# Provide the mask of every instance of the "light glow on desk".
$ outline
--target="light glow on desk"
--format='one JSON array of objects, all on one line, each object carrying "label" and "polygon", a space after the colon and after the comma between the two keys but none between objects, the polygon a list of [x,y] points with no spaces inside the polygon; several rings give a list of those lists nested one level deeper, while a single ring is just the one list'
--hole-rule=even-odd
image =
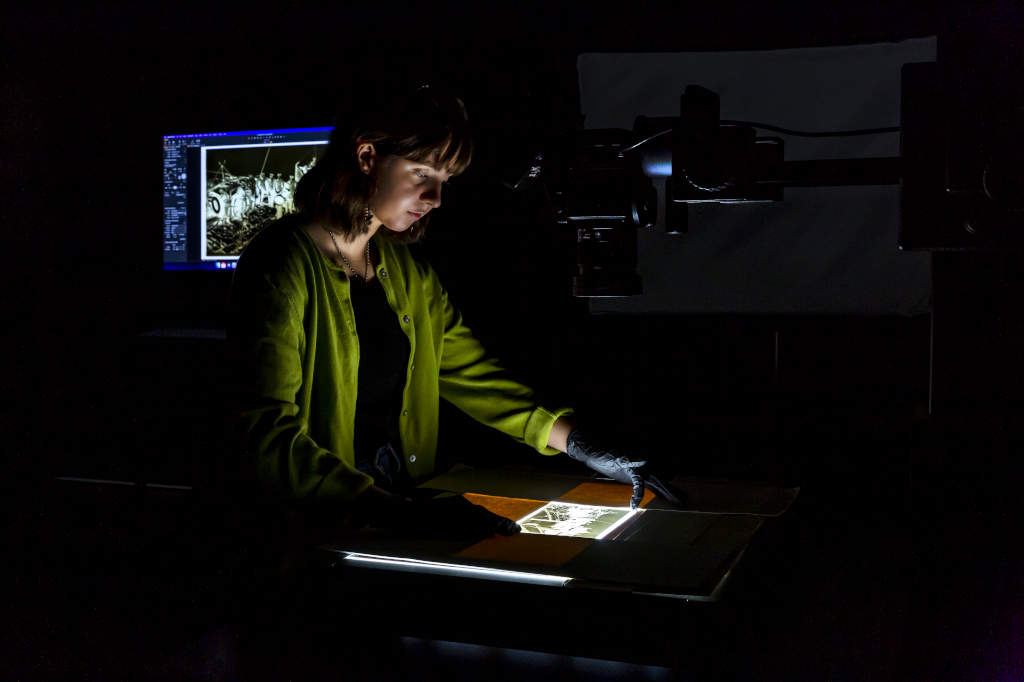
[{"label": "light glow on desk", "polygon": [[347,560],[380,564],[396,570],[488,579],[522,583],[561,586],[571,579],[565,577],[485,568],[412,559],[356,553],[346,553]]},{"label": "light glow on desk", "polygon": [[[555,501],[547,504],[518,521],[524,533],[570,537],[581,537],[601,539],[607,536],[639,512],[628,507],[608,507]],[[608,520],[601,520],[605,517],[612,517]]]}]

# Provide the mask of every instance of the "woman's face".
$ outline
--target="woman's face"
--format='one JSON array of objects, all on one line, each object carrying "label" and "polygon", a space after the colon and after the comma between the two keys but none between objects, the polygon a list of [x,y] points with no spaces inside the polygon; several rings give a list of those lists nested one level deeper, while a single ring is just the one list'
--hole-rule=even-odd
[{"label": "woman's face", "polygon": [[382,160],[378,159],[380,170],[376,176],[377,191],[370,203],[371,212],[383,225],[396,232],[405,231],[431,210],[440,206],[442,185],[449,179],[450,174],[436,169],[428,162],[417,162],[399,157],[389,157]]}]

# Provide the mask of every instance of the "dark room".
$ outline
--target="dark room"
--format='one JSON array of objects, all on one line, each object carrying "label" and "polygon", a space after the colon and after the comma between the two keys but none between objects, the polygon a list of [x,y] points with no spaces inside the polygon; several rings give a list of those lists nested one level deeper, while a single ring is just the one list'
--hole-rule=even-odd
[{"label": "dark room", "polygon": [[4,322],[0,402],[3,559],[0,572],[0,677],[11,680],[477,680],[1024,681],[1024,319],[1024,8],[1019,2],[469,2],[209,3],[13,2],[3,14],[0,90]]}]

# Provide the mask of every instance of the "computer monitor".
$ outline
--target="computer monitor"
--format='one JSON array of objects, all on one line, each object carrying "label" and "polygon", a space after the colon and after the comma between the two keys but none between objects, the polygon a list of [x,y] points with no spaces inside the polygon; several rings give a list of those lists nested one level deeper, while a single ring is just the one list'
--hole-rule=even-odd
[{"label": "computer monitor", "polygon": [[242,250],[261,229],[283,215],[294,211],[292,200],[296,183],[325,153],[331,127],[317,127],[164,136],[164,249],[163,270],[218,270],[233,269]]}]

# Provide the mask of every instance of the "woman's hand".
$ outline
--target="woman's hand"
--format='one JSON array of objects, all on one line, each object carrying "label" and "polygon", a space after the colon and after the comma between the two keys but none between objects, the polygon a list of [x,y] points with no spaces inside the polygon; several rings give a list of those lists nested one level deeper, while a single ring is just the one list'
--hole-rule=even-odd
[{"label": "woman's hand", "polygon": [[633,494],[630,503],[631,509],[636,509],[643,498],[645,488],[643,480],[636,470],[645,464],[645,461],[634,461],[619,455],[613,450],[604,450],[592,445],[578,430],[574,430],[567,436],[567,454],[574,459],[582,462],[595,471],[620,482],[633,486]]},{"label": "woman's hand", "polygon": [[679,507],[684,507],[687,497],[684,491],[668,482],[668,478],[658,473],[645,461],[635,461],[619,455],[613,450],[603,450],[593,445],[577,430],[573,430],[567,438],[567,455],[584,463],[592,469],[610,478],[633,486],[633,494],[631,500],[631,508],[636,509],[642,500],[645,489],[649,489],[656,495]]}]

